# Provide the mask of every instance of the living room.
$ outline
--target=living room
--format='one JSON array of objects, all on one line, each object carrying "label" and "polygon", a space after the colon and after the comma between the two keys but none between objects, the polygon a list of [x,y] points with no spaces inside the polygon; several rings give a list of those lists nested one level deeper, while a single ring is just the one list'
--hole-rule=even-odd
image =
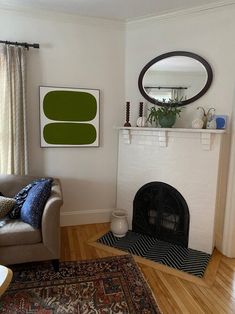
[{"label": "living room", "polygon": [[[125,124],[126,101],[130,101],[130,124],[136,126],[140,101],[146,102],[138,88],[138,78],[141,71],[148,62],[158,56],[171,51],[188,51],[199,55],[206,59],[213,70],[213,80],[209,89],[201,98],[185,106],[176,124],[176,128],[190,128],[198,106],[208,109],[214,107],[217,115],[227,115],[228,121],[222,155],[222,170],[224,175],[220,184],[222,205],[219,219],[217,249],[223,254],[214,286],[203,287],[163,271],[142,266],[142,271],[155,295],[157,302],[164,313],[211,313],[233,313],[235,306],[232,296],[233,290],[234,259],[235,255],[234,238],[234,202],[232,198],[234,182],[234,134],[232,130],[234,94],[234,76],[235,62],[233,56],[234,47],[233,36],[235,25],[234,17],[235,7],[233,1],[191,1],[191,6],[184,0],[184,5],[171,7],[172,1],[168,1],[169,6],[158,11],[128,18],[135,10],[131,7],[125,7],[126,17],[121,19],[115,18],[115,11],[109,18],[102,16],[84,16],[65,8],[47,7],[20,5],[19,1],[4,1],[0,7],[1,40],[35,43],[40,43],[40,49],[28,49],[27,54],[27,107],[26,116],[28,141],[29,175],[60,178],[63,195],[63,204],[60,215],[61,223],[62,245],[61,260],[74,260],[98,258],[116,254],[87,245],[87,241],[97,234],[108,231],[111,213],[117,206],[118,144],[119,128]],[[39,86],[98,89],[100,93],[99,124],[99,145],[95,147],[40,147],[40,123]],[[191,167],[198,167],[194,162]]]}]

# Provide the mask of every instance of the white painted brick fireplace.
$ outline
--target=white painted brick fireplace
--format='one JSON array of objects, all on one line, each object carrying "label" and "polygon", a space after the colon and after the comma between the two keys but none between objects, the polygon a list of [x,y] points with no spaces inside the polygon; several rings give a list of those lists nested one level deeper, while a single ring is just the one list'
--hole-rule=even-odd
[{"label": "white painted brick fireplace", "polygon": [[136,193],[144,184],[155,181],[167,183],[172,186],[180,192],[186,201],[189,208],[190,217],[189,236],[189,248],[200,250],[208,253],[212,253],[215,243],[215,222],[217,213],[220,209],[219,203],[220,193],[219,184],[221,175],[220,166],[220,156],[221,146],[224,130],[202,130],[188,129],[126,128],[119,128],[119,145],[118,168],[117,191],[117,208],[122,208],[128,210],[128,219],[130,230],[132,225],[132,221],[133,201]]}]

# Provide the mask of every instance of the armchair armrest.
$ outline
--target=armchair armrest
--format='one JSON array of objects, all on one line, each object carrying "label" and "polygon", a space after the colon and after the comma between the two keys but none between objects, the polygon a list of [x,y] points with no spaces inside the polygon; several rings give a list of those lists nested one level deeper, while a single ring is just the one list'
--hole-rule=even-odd
[{"label": "armchair armrest", "polygon": [[52,253],[54,258],[60,258],[60,209],[63,203],[63,198],[59,179],[54,179],[52,186],[51,195],[45,205],[42,218],[42,228],[41,226],[42,233],[42,237],[43,243],[47,248]]}]

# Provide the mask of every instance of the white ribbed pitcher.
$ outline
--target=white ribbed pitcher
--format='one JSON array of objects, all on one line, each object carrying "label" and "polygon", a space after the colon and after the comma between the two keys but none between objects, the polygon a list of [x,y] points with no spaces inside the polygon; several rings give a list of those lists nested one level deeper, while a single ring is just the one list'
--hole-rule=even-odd
[{"label": "white ribbed pitcher", "polygon": [[114,236],[117,237],[124,237],[126,234],[128,230],[127,212],[125,210],[121,209],[117,209],[112,212],[111,221],[111,230]]}]

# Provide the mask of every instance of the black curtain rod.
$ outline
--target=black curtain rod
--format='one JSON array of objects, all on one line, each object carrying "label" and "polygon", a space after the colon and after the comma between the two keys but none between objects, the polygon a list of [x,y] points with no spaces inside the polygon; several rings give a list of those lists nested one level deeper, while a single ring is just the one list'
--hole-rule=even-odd
[{"label": "black curtain rod", "polygon": [[28,49],[31,47],[34,48],[38,48],[39,50],[40,46],[38,43],[36,43],[31,44],[24,42],[18,42],[4,41],[0,40],[0,43],[9,44],[9,45],[22,46]]},{"label": "black curtain rod", "polygon": [[168,86],[170,87],[160,86],[144,86],[145,89],[176,89],[180,90],[184,89],[188,89],[188,87],[174,87]]}]

